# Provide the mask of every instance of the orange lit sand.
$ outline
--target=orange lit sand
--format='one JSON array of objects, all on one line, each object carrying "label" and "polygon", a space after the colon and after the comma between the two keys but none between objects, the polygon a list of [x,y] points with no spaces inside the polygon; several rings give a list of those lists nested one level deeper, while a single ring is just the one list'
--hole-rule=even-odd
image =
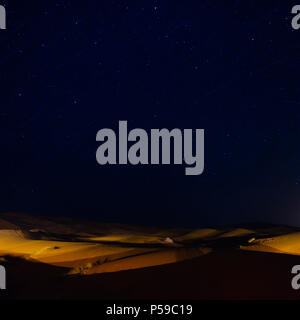
[{"label": "orange lit sand", "polygon": [[[98,233],[88,228],[84,230],[76,230],[79,226],[61,224],[56,227],[57,222],[44,220],[35,221],[35,217],[21,215],[21,224],[25,224],[26,228],[16,229],[16,225],[20,224],[18,215],[7,215],[14,223],[8,221],[3,218],[0,222],[0,254],[21,257],[26,259],[69,268],[71,274],[77,273],[88,274],[94,273],[113,272],[122,270],[142,268],[177,262],[206,254],[211,250],[203,248],[183,248],[183,243],[174,243],[173,236],[183,234],[183,230],[162,230],[155,228],[144,230],[140,228],[127,226],[123,227],[114,225],[99,225]],[[62,240],[50,239],[60,237],[57,233],[52,235],[53,229],[61,232]],[[180,237],[182,242],[186,239],[184,235]],[[14,229],[3,229],[12,225]],[[191,238],[191,234],[187,234],[187,239]],[[197,232],[199,236],[203,236],[201,232]],[[195,233],[192,238],[198,237]],[[75,231],[71,232],[73,227]]]},{"label": "orange lit sand", "polygon": [[288,234],[267,238],[265,238],[252,241],[250,246],[241,246],[241,249],[247,250],[267,252],[281,253],[297,255],[300,255],[300,232],[296,232]]},{"label": "orange lit sand", "polygon": [[44,218],[21,214],[0,214],[0,263],[7,267],[9,288],[6,297],[13,298],[58,299],[62,298],[121,299],[246,299],[299,298],[299,293],[291,289],[290,283],[291,277],[290,270],[293,265],[300,264],[300,229],[291,227],[254,225],[222,228],[188,229],[166,229],[72,220],[63,218]]},{"label": "orange lit sand", "polygon": [[83,222],[74,222],[69,219],[47,219],[21,214],[4,214],[0,219],[0,255],[10,255],[61,267],[67,268],[69,274],[91,274],[113,272],[125,270],[144,268],[178,262],[206,255],[214,251],[216,243],[235,246],[243,250],[296,254],[300,254],[300,232],[288,232],[284,229],[272,229],[278,234],[272,237],[266,237],[263,230],[255,230],[240,227],[220,229],[209,228],[192,230],[186,229],[174,229],[142,228],[135,226],[124,226],[120,225]]}]

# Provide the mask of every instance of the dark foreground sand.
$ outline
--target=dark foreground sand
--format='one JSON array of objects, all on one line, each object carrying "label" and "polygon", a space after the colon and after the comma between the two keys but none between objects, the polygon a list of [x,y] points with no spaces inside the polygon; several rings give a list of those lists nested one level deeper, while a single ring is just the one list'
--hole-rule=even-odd
[{"label": "dark foreground sand", "polygon": [[141,269],[81,276],[82,275],[65,276],[66,269],[40,263],[34,263],[18,258],[8,258],[6,264],[8,271],[7,290],[0,293],[1,298],[8,299],[150,299],[300,299],[300,292],[293,290],[290,285],[291,277],[290,270],[294,264],[300,264],[300,257],[270,253],[234,251],[224,251],[193,259],[166,265]]}]

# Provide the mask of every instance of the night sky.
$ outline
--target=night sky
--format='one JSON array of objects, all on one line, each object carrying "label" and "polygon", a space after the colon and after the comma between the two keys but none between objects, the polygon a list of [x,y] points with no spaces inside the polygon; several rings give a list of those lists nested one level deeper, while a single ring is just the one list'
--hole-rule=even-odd
[{"label": "night sky", "polygon": [[[0,211],[18,211],[50,216],[64,216],[150,225],[189,226],[208,226],[254,222],[282,223],[300,226],[300,30],[294,31],[291,26],[293,1],[199,1],[115,1],[111,0],[91,1],[30,1],[0,0],[7,10],[7,30],[0,30],[0,94]],[[118,120],[128,120],[128,128],[198,128],[205,129],[205,170],[201,176],[184,176],[184,165],[156,166],[99,166],[95,156],[99,144],[96,140],[96,132],[103,128],[118,129]]]}]

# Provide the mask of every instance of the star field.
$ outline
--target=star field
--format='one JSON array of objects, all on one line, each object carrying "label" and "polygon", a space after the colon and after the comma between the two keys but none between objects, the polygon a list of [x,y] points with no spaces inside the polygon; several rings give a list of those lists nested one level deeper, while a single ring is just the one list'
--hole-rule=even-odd
[{"label": "star field", "polygon": [[[0,211],[22,211],[50,215],[65,215],[77,217],[91,217],[103,220],[149,224],[188,225],[210,225],[262,221],[300,225],[299,177],[300,171],[299,145],[300,131],[300,90],[298,78],[299,68],[300,33],[291,28],[291,4],[280,1],[193,1],[32,1],[25,3],[1,0],[7,11],[7,30],[0,30],[0,59],[1,94],[0,111],[1,175],[0,190],[1,194]],[[177,166],[165,167],[99,167],[94,159],[97,146],[95,137],[98,130],[105,127],[116,128],[119,120],[127,120],[130,128],[205,128],[205,172],[199,177],[182,176],[182,168]]]}]

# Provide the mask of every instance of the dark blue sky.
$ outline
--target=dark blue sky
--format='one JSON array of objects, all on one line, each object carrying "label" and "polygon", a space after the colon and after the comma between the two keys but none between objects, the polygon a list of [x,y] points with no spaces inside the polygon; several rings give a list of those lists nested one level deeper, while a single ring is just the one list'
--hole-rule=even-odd
[{"label": "dark blue sky", "polygon": [[[264,221],[300,225],[300,159],[299,155],[300,127],[300,31],[292,31],[291,24],[293,1],[141,1],[32,1],[22,2],[1,0],[7,9],[8,30],[0,30],[0,77],[1,81],[0,120],[0,211],[22,211],[48,215],[62,215],[132,223],[198,226]],[[185,176],[183,166],[98,166],[95,156],[98,145],[95,139],[98,130],[105,127],[117,129],[118,120],[128,120],[129,128],[205,128],[205,172],[200,176]]]}]

